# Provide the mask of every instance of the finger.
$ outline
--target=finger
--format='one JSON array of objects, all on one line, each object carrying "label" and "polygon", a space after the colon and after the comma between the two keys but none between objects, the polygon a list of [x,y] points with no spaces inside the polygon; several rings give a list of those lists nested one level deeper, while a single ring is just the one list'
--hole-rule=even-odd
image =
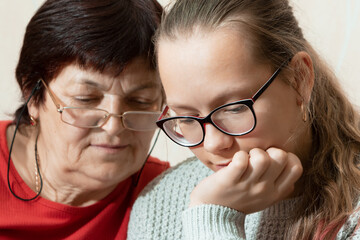
[{"label": "finger", "polygon": [[291,153],[288,153],[288,160],[286,165],[284,169],[277,179],[275,181],[275,185],[278,190],[279,194],[285,194],[291,192],[294,187],[294,185],[298,179],[302,176],[303,168],[300,159],[295,155]]},{"label": "finger", "polygon": [[249,155],[249,165],[241,180],[244,181],[250,181],[255,182],[259,180],[261,176],[265,173],[270,164],[270,158],[267,153],[263,150],[258,148],[255,148],[250,150]]},{"label": "finger", "polygon": [[268,168],[261,177],[259,181],[270,181],[275,182],[275,181],[279,176],[282,172],[286,166],[288,161],[288,153],[280,149],[276,148],[270,148],[266,150],[266,152],[270,158],[270,163]]},{"label": "finger", "polygon": [[218,171],[217,173],[226,175],[228,180],[232,182],[236,182],[237,183],[241,178],[244,173],[247,169],[249,164],[249,156],[246,152],[242,151],[240,151],[235,153],[232,160],[228,166]]}]

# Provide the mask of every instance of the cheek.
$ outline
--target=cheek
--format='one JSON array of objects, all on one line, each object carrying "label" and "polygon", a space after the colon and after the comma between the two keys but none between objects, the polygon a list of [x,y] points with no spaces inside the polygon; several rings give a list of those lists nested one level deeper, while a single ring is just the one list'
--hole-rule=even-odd
[{"label": "cheek", "polygon": [[300,126],[299,115],[298,107],[294,104],[283,104],[278,107],[270,106],[260,108],[256,111],[257,123],[256,128],[247,136],[256,138],[261,145],[262,148],[275,147],[281,148],[285,150],[289,142],[295,134],[297,130]]},{"label": "cheek", "polygon": [[206,151],[202,146],[201,144],[200,146],[196,147],[191,147],[189,148],[200,161],[206,166],[211,169],[212,165],[211,166],[210,162],[206,161],[210,156],[211,154]]},{"label": "cheek", "polygon": [[56,142],[56,144],[59,144],[59,147],[65,143],[72,144],[78,144],[83,142],[86,140],[86,136],[88,136],[91,129],[87,129],[79,128],[69,125],[65,123],[61,120],[61,114],[57,112],[52,102],[48,103],[47,101],[47,105],[42,108],[41,115],[41,123],[42,132],[47,135],[50,142]]},{"label": "cheek", "polygon": [[137,154],[137,155],[144,156],[147,154],[150,146],[151,141],[154,135],[154,132],[134,132],[135,146],[135,150]]},{"label": "cheek", "polygon": [[73,158],[77,159],[83,154],[85,149],[87,149],[87,148],[91,142],[89,137],[90,135],[91,129],[86,129],[76,128],[69,125],[70,126],[65,126],[60,130],[59,135],[59,139],[61,142],[57,144],[64,146],[63,147],[63,151],[68,153],[68,158],[73,159]]},{"label": "cheek", "polygon": [[61,123],[61,127],[60,125],[57,129],[59,138],[60,137],[63,141],[68,143],[71,144],[81,144],[81,143],[89,141],[87,137],[91,133],[92,129],[88,129],[75,127],[64,123]]}]

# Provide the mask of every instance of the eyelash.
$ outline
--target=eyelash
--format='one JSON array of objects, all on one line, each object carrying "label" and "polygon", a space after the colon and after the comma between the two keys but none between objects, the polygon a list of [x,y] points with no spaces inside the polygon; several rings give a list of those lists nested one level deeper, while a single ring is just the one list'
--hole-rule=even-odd
[{"label": "eyelash", "polygon": [[134,99],[130,99],[128,102],[132,103],[130,104],[146,105],[152,105],[154,101],[146,101]]},{"label": "eyelash", "polygon": [[130,98],[126,100],[127,104],[129,104],[129,106],[132,106],[142,108],[147,108],[151,107],[155,104],[156,100],[144,99],[134,98]]},{"label": "eyelash", "polygon": [[78,103],[86,104],[95,103],[99,101],[100,99],[99,97],[95,97],[83,96],[78,96],[73,99]]},{"label": "eyelash", "polygon": [[169,115],[169,117],[173,117],[186,116],[195,117],[199,117],[201,116],[197,113],[192,113],[194,114],[190,113],[188,113],[182,114],[184,113],[178,114],[177,114],[174,112],[171,113],[173,114],[168,113]]},{"label": "eyelash", "polygon": [[[145,110],[146,109],[152,108],[156,102],[156,100],[149,99],[135,98],[128,98],[123,100],[130,108],[137,109],[141,110],[141,109]],[[74,96],[71,105],[75,106],[77,105],[79,106],[94,107],[101,102],[102,98],[101,97],[93,96]]]}]

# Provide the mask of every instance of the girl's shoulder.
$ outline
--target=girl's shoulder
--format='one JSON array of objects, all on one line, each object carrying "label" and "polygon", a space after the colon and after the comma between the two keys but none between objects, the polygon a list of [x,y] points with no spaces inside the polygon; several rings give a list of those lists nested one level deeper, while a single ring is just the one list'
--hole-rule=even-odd
[{"label": "girl's shoulder", "polygon": [[[209,169],[203,164],[195,157],[191,157],[182,162],[175,166],[168,169],[161,174],[146,186],[144,190],[140,195],[144,196],[151,193],[148,192],[169,191],[173,190],[174,187],[178,186],[185,190],[190,188],[192,190],[198,183],[200,181],[211,174],[212,170]],[[174,190],[178,192],[179,188]]]},{"label": "girl's shoulder", "polygon": [[349,239],[360,239],[360,197],[355,205],[357,205],[356,206],[353,213],[350,215],[344,224],[341,228],[337,235],[336,239],[338,240]]},{"label": "girl's shoulder", "polygon": [[190,194],[193,189],[201,180],[210,175],[212,171],[202,164],[199,160],[194,157],[187,160],[165,171],[148,184],[140,194],[132,208],[128,230],[128,239],[182,239],[182,228],[181,213],[188,207]]}]

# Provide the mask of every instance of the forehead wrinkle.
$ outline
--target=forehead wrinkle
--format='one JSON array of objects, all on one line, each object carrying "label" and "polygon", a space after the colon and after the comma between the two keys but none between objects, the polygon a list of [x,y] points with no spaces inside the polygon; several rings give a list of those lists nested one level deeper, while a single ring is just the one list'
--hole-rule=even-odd
[{"label": "forehead wrinkle", "polygon": [[96,88],[100,90],[106,90],[106,87],[97,82],[92,81],[92,80],[87,79],[83,79],[77,82],[77,83],[81,85],[85,85],[88,89],[88,87],[92,88]]},{"label": "forehead wrinkle", "polygon": [[141,84],[132,86],[128,89],[127,88],[127,93],[131,93],[139,91],[146,89],[160,89],[160,84],[157,82],[146,82],[145,84]]},{"label": "forehead wrinkle", "polygon": [[[82,76],[79,78],[75,78],[75,83],[82,85],[84,85],[88,88],[93,88],[98,89],[102,91],[107,91],[111,89],[116,79],[113,77],[108,76],[110,75],[106,75],[98,73],[91,73],[88,75]],[[110,81],[111,81],[111,83],[107,83]]]}]

